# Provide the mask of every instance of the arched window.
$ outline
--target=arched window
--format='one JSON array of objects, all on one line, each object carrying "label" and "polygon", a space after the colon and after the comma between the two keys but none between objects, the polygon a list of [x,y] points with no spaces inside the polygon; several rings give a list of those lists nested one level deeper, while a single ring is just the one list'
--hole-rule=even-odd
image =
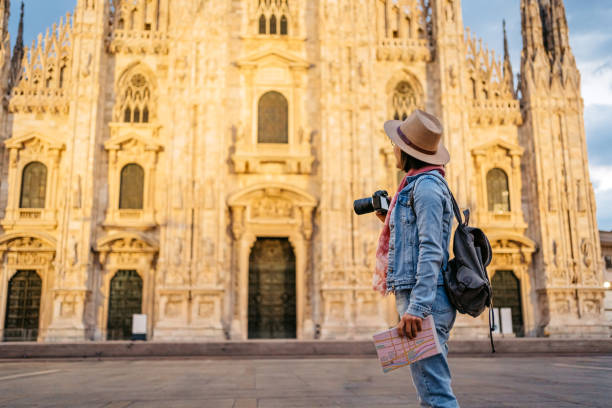
[{"label": "arched window", "polygon": [[487,173],[487,184],[488,210],[491,212],[510,212],[510,202],[508,180],[507,174],[502,170],[498,168],[494,168]]},{"label": "arched window", "polygon": [[121,171],[119,209],[143,209],[144,187],[144,170],[140,165],[132,163],[125,165]]},{"label": "arched window", "polygon": [[288,21],[285,15],[284,14],[281,18],[280,23],[280,34],[283,35],[287,35],[288,33]]},{"label": "arched window", "polygon": [[47,177],[47,169],[45,165],[39,162],[32,162],[25,166],[22,174],[22,178],[20,202],[20,208],[44,208],[45,204]]},{"label": "arched window", "polygon": [[411,114],[413,110],[417,108],[417,98],[416,93],[410,83],[402,80],[395,88],[392,101],[393,109],[393,118],[396,120],[404,120]]},{"label": "arched window", "polygon": [[269,33],[272,34],[277,34],[277,22],[275,14],[270,17],[270,26]]},{"label": "arched window", "polygon": [[287,0],[258,0],[258,5],[253,20],[256,23],[254,29],[261,35],[267,34],[274,35],[288,35],[289,23],[289,19],[292,14],[290,10],[290,2]]},{"label": "arched window", "polygon": [[142,74],[136,73],[126,82],[122,91],[121,110],[121,116],[124,122],[129,123],[148,123],[150,119],[151,107],[150,109],[151,99],[151,89],[146,77]]},{"label": "arched window", "polygon": [[270,91],[265,94],[260,98],[258,106],[258,143],[288,143],[288,103],[286,98],[278,92]]}]

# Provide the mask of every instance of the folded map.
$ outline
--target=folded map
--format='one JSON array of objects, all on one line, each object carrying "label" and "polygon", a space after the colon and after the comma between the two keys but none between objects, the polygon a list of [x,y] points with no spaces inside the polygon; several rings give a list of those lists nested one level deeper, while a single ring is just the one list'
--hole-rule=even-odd
[{"label": "folded map", "polygon": [[397,328],[393,328],[389,330],[375,334],[373,337],[378,357],[383,369],[384,373],[406,366],[412,363],[441,353],[442,351],[435,328],[433,317],[434,316],[430,315],[422,321],[422,331],[418,332],[417,336],[411,340],[406,337],[399,337]]}]

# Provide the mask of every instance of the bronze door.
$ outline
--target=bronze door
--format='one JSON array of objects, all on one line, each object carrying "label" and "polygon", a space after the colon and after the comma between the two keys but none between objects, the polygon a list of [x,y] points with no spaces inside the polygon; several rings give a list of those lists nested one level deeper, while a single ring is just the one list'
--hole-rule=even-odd
[{"label": "bronze door", "polygon": [[40,305],[42,285],[42,280],[34,270],[21,270],[16,273],[10,281],[8,291],[4,336],[4,341],[36,341],[38,336],[39,318]]},{"label": "bronze door", "polygon": [[287,238],[258,238],[250,254],[249,265],[249,293],[248,316],[248,338],[296,338],[296,302],[295,255]]},{"label": "bronze door", "polygon": [[121,270],[111,279],[107,331],[107,340],[130,340],[132,333],[132,314],[141,314],[142,300],[142,289],[143,285],[142,280],[135,270]]},{"label": "bronze door", "polygon": [[493,277],[491,282],[493,291],[493,307],[498,308],[511,308],[513,332],[518,336],[524,336],[524,329],[522,312],[522,308],[520,288],[520,283],[512,271],[497,271]]}]

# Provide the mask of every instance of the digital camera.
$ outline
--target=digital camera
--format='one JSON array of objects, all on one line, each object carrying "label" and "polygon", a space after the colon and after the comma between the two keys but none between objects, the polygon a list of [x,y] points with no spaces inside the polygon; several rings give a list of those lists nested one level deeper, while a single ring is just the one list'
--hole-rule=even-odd
[{"label": "digital camera", "polygon": [[381,211],[381,213],[386,214],[389,208],[390,202],[387,191],[381,190],[375,192],[372,197],[360,199],[354,201],[354,210],[357,215],[361,215],[374,212],[375,211]]}]

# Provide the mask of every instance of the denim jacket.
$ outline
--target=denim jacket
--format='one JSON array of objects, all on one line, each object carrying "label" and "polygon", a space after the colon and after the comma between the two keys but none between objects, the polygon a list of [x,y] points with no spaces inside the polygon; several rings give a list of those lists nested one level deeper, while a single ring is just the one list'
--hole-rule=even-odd
[{"label": "denim jacket", "polygon": [[[450,236],[452,228],[453,214],[451,199],[445,182],[437,170],[427,172],[408,177],[406,186],[400,192],[395,205],[390,215],[390,234],[387,277],[387,292],[411,288],[410,303],[406,313],[423,318],[430,314],[437,290],[436,286],[444,284],[442,271],[448,266]],[[415,185],[417,186],[414,196],[414,212],[411,207],[410,198]]]}]

